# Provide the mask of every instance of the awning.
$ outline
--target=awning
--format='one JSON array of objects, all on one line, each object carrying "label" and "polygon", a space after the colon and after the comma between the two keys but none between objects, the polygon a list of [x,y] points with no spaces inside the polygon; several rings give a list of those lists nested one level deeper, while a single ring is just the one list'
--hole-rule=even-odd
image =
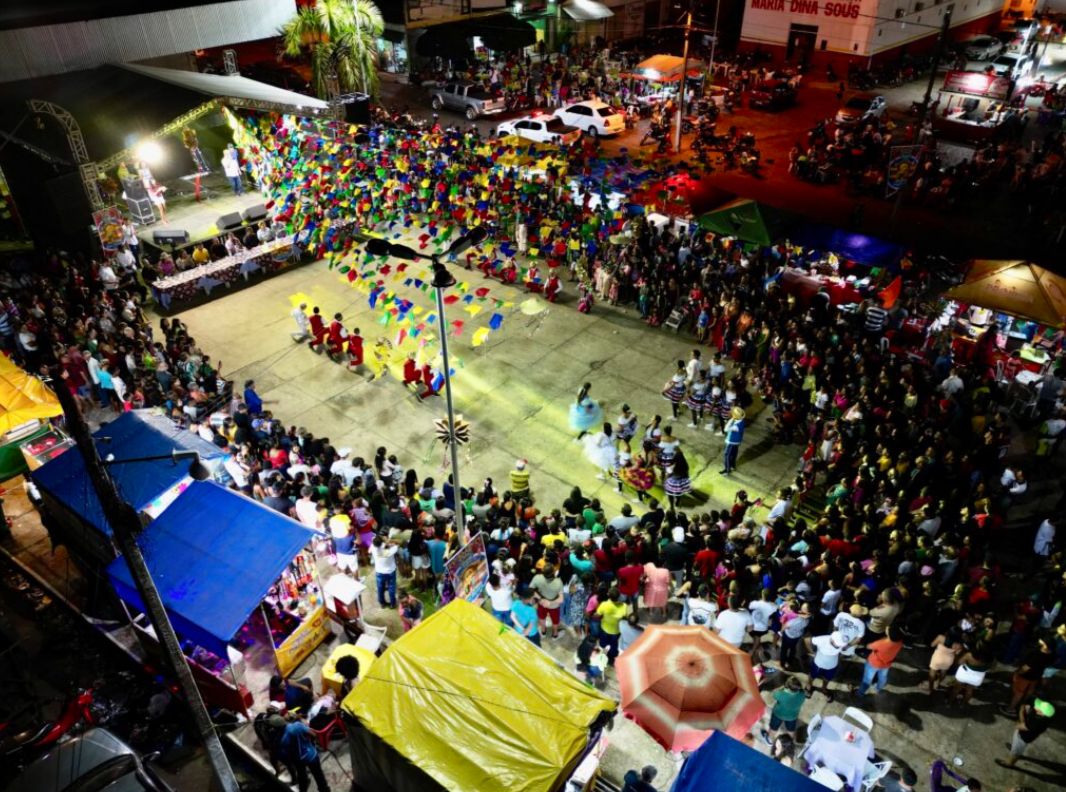
[{"label": "awning", "polygon": [[62,414],[62,409],[53,391],[38,378],[26,372],[4,355],[0,355],[0,434],[4,434],[15,427],[32,420],[51,418]]},{"label": "awning", "polygon": [[422,57],[439,57],[447,59],[464,59],[470,57],[472,53],[470,41],[472,34],[464,22],[457,22],[437,25],[425,29],[415,42],[415,52]]},{"label": "awning", "polygon": [[1066,327],[1066,279],[1033,263],[1020,260],[973,260],[970,265],[965,281],[943,295],[949,299],[975,305],[1058,328]]},{"label": "awning", "polygon": [[[648,58],[636,65],[629,76],[656,82],[673,82],[679,80],[684,66],[684,59],[674,55],[659,54]],[[690,78],[700,77],[704,72],[704,65],[698,60],[690,58],[688,62],[688,69],[687,73]]]},{"label": "awning", "polygon": [[[102,458],[112,453],[118,459],[169,454],[174,450],[196,450],[204,461],[227,456],[221,449],[187,430],[180,428],[164,415],[147,410],[134,410],[121,415],[95,432],[96,444]],[[106,536],[113,534],[88,475],[81,454],[72,451],[58,456],[31,474],[35,484],[84,521]],[[110,473],[124,499],[139,511],[149,506],[154,499],[187,477],[187,465],[176,465],[168,459],[114,466]]]},{"label": "awning", "polygon": [[785,235],[787,220],[784,214],[772,208],[748,199],[737,199],[706,214],[699,218],[699,223],[702,228],[723,236],[732,236],[746,242],[751,242],[763,246],[773,245]]},{"label": "awning", "polygon": [[488,49],[495,51],[511,51],[523,49],[536,43],[536,29],[528,22],[517,18],[509,13],[502,13],[470,20],[468,24],[471,35],[478,35]]},{"label": "awning", "polygon": [[614,12],[602,3],[591,0],[570,0],[562,5],[562,10],[572,19],[577,22],[586,22],[603,20],[614,16]]},{"label": "awning", "polygon": [[904,251],[902,246],[880,239],[817,223],[804,223],[797,228],[789,240],[800,247],[827,252],[831,252],[866,266],[896,268]]},{"label": "awning", "polygon": [[253,80],[239,75],[212,74],[127,63],[120,66],[130,71],[211,97],[222,99],[237,99],[271,104],[294,111],[299,109],[328,110],[329,104],[317,98]]},{"label": "awning", "polygon": [[687,758],[671,788],[671,792],[703,792],[712,788],[717,792],[824,792],[825,788],[794,768],[790,768],[720,731],[715,731],[702,745]]},{"label": "awning", "polygon": [[[315,535],[296,521],[214,482],[193,482],[162,515],[147,526],[137,539],[157,588],[178,635],[226,658],[226,646],[248,619],[283,572]],[[119,598],[142,611],[144,607],[124,559],[120,557],[109,565],[106,572]]]},{"label": "awning", "polygon": [[585,684],[516,632],[501,626],[485,609],[463,600],[455,600],[391,644],[344,700],[342,706],[359,721],[349,732],[354,772],[364,788],[390,792],[397,790],[484,792],[552,792],[560,789],[589,742],[590,732],[616,710],[617,703]]}]

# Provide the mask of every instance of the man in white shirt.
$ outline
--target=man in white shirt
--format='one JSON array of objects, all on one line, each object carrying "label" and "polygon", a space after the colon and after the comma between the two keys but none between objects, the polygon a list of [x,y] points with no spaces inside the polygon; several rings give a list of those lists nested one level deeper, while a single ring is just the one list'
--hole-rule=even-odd
[{"label": "man in white shirt", "polygon": [[339,458],[332,463],[330,467],[330,474],[340,476],[344,481],[346,487],[351,487],[353,482],[357,477],[362,478],[362,472],[354,466],[348,458],[351,452],[349,448],[342,448],[337,450]]},{"label": "man in white shirt", "polygon": [[964,388],[964,382],[958,375],[955,369],[951,369],[949,376],[937,387],[944,395],[949,397],[953,396]]},{"label": "man in white shirt", "polygon": [[1053,547],[1056,529],[1050,518],[1046,518],[1039,526],[1036,535],[1033,548],[1036,555],[1041,559],[1045,559],[1051,554]]},{"label": "man in white shirt", "polygon": [[104,289],[110,291],[118,288],[120,284],[119,279],[112,268],[109,263],[105,261],[99,268],[99,278]]},{"label": "man in white shirt", "polygon": [[710,587],[706,584],[700,584],[697,597],[686,597],[680,624],[700,626],[713,630],[715,626],[715,619],[718,609],[710,594]]},{"label": "man in white shirt", "polygon": [[395,608],[397,604],[396,593],[396,555],[399,549],[397,545],[390,541],[383,540],[379,535],[373,541],[370,551],[371,558],[375,571],[378,602],[381,607]]},{"label": "man in white shirt", "polygon": [[322,530],[318,516],[318,506],[312,497],[314,490],[309,486],[304,486],[301,490],[300,497],[295,504],[295,510],[297,519],[306,527],[313,530]]},{"label": "man in white shirt", "polygon": [[848,643],[846,638],[841,632],[833,632],[832,634],[817,636],[809,641],[814,654],[811,665],[807,693],[809,697],[814,691],[814,684],[816,679],[822,679],[822,692],[829,702],[833,702],[833,694],[829,692],[829,682],[835,677],[839,663],[839,657],[843,649]]},{"label": "man in white shirt", "polygon": [[866,633],[866,626],[862,619],[868,615],[868,609],[856,602],[850,608],[848,613],[841,612],[837,614],[833,621],[833,629],[845,637],[846,643],[841,652],[848,657],[854,655],[855,647]]},{"label": "man in white shirt", "polygon": [[639,518],[633,515],[631,506],[628,504],[624,504],[621,510],[621,514],[612,518],[608,523],[608,526],[614,529],[619,535],[623,536],[627,534],[631,528],[639,523]]},{"label": "man in white shirt", "polygon": [[221,162],[225,176],[229,181],[235,195],[240,195],[244,192],[241,180],[241,172],[238,152],[232,143],[227,145],[222,157]]},{"label": "man in white shirt", "polygon": [[135,273],[137,269],[135,257],[128,247],[124,246],[116,253],[116,261],[122,272],[126,275],[131,275]]},{"label": "man in white shirt", "polygon": [[787,487],[779,491],[777,500],[771,509],[766,521],[772,525],[778,518],[787,518],[791,508],[792,502],[792,491],[791,487]]},{"label": "man in white shirt", "polygon": [[686,365],[686,384],[689,385],[699,380],[703,371],[703,364],[701,360],[701,351],[698,349],[693,349],[691,358]]},{"label": "man in white shirt", "polygon": [[722,639],[734,646],[740,647],[744,641],[747,634],[751,630],[753,622],[751,614],[741,607],[741,598],[733,593],[728,600],[729,609],[719,614],[715,622],[715,630]]},{"label": "man in white shirt", "polygon": [[748,607],[752,621],[751,631],[753,640],[752,655],[752,663],[759,663],[762,659],[761,641],[764,635],[769,631],[771,618],[777,610],[777,604],[771,600],[771,589],[762,589],[760,600],[753,600]]},{"label": "man in white shirt", "polygon": [[310,339],[310,327],[309,318],[306,312],[307,304],[302,302],[295,308],[291,311],[291,315],[297,327],[297,331],[291,334],[295,342],[302,342]]}]

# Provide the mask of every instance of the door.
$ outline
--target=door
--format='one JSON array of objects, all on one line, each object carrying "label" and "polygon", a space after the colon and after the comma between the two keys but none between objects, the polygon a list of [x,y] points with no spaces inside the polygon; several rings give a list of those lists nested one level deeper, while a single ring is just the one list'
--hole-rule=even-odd
[{"label": "door", "polygon": [[786,54],[786,60],[791,63],[808,66],[816,45],[818,26],[792,24],[790,28]]}]

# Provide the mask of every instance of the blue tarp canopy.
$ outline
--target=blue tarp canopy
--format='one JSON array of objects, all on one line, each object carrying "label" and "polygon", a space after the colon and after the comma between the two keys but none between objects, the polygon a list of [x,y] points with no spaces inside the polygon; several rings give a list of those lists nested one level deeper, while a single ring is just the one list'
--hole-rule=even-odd
[{"label": "blue tarp canopy", "polygon": [[687,758],[670,792],[701,792],[712,789],[716,792],[825,792],[825,788],[798,771],[787,767],[720,731],[715,731],[699,748]]},{"label": "blue tarp canopy", "polygon": [[[234,637],[296,555],[308,544],[315,534],[293,520],[215,482],[194,482],[156,519],[138,536],[138,543],[177,633],[222,657],[226,657],[226,644]],[[144,606],[124,559],[117,558],[107,567],[107,574],[120,599],[142,611]]]},{"label": "blue tarp canopy", "polygon": [[882,267],[895,270],[905,250],[902,246],[880,239],[826,225],[814,223],[804,223],[799,226],[791,236],[790,241],[804,248],[836,253],[840,256],[870,267]]},{"label": "blue tarp canopy", "polygon": [[[94,433],[97,449],[102,459],[111,454],[117,459],[170,454],[174,450],[196,450],[204,462],[226,456],[222,449],[179,427],[165,416],[146,410],[136,410],[124,413]],[[87,472],[81,454],[72,449],[50,461],[32,474],[34,482],[58,501],[106,536],[111,536],[112,532]],[[187,476],[189,461],[175,465],[169,460],[114,465],[109,471],[122,497],[140,511],[150,504],[152,500]]]}]

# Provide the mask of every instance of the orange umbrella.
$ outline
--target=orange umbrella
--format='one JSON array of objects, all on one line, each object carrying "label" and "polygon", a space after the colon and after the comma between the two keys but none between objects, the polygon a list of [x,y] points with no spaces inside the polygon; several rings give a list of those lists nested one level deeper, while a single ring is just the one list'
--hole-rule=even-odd
[{"label": "orange umbrella", "polygon": [[748,654],[729,644],[707,628],[698,626],[652,625],[615,661],[623,711],[668,750],[694,750],[716,729],[739,739],[744,736],[762,715],[764,707]]}]

